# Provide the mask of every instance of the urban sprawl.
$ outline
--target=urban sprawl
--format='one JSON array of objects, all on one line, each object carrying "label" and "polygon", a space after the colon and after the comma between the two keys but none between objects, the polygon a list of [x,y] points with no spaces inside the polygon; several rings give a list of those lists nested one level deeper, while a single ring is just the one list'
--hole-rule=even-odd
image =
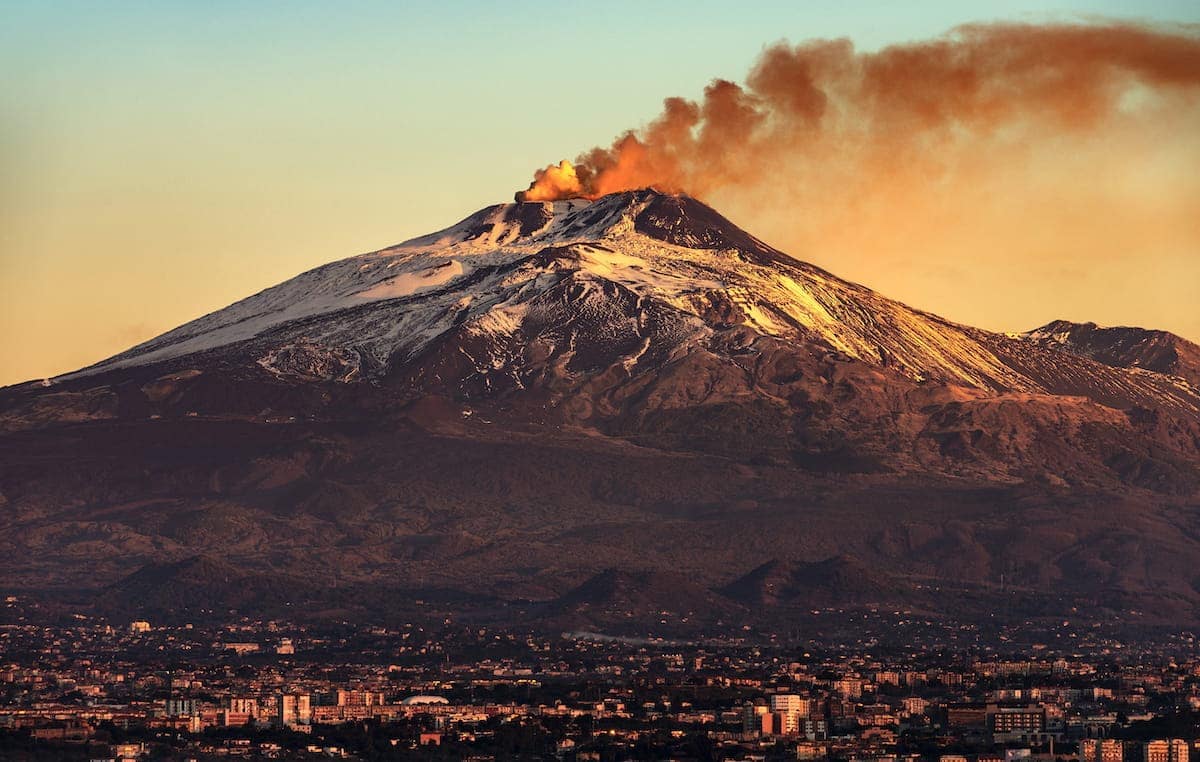
[{"label": "urban sprawl", "polygon": [[749,760],[806,759],[963,762],[1082,760],[1086,762],[1188,762],[1196,747],[1200,714],[1200,655],[1192,632],[1136,632],[1080,621],[955,624],[931,621],[902,611],[813,611],[783,635],[744,629],[706,640],[618,636],[586,631],[544,633],[458,622],[452,618],[385,626],[248,620],[206,625],[107,620],[80,615],[37,625],[20,614],[21,599],[12,595],[0,634],[0,759],[342,759]]}]

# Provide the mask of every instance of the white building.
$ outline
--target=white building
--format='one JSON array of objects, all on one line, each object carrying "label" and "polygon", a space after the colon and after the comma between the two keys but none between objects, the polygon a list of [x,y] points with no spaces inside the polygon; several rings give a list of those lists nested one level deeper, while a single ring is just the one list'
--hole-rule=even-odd
[{"label": "white building", "polygon": [[278,697],[277,712],[277,724],[284,726],[307,725],[311,723],[311,700],[309,694],[282,694]]}]

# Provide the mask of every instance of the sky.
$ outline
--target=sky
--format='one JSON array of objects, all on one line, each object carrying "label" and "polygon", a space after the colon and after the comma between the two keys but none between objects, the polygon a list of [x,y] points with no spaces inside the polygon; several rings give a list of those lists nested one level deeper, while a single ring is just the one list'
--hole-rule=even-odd
[{"label": "sky", "polygon": [[[375,249],[446,226],[487,204],[510,200],[538,168],[602,144],[655,118],[667,96],[699,97],[712,78],[742,80],[769,44],[848,37],[860,52],[935,37],[964,22],[1053,22],[1115,19],[1200,25],[1200,5],[1192,0],[1045,3],[883,2],[455,2],[7,2],[0,2],[0,275],[0,385],[51,376],[92,363],[324,262]],[[1185,118],[1146,138],[1134,158],[1090,175],[1086,162],[1034,186],[1064,210],[1039,229],[1013,232],[1015,200],[990,197],[988,182],[970,202],[993,211],[978,219],[951,208],[944,236],[916,224],[889,237],[889,249],[850,233],[881,221],[877,207],[815,230],[790,224],[805,210],[773,207],[769,193],[750,204],[727,198],[721,209],[771,244],[893,297],[958,321],[1000,331],[1027,330],[1055,318],[1166,328],[1200,341],[1200,216],[1192,217],[1200,155],[1176,135]],[[1099,197],[1095,187],[1146,188],[1135,224],[1116,211],[1115,195]]]}]

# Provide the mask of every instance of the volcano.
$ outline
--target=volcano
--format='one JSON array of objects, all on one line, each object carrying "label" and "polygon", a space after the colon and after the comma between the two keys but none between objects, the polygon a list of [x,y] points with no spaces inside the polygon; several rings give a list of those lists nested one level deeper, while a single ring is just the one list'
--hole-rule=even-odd
[{"label": "volcano", "polygon": [[[1200,621],[1200,396],[1195,373],[1200,347],[1164,332],[1057,323],[1026,333],[999,334],[964,326],[900,303],[773,249],[694,198],[642,189],[598,198],[490,206],[437,233],[319,267],[75,373],[0,390],[0,570],[13,589],[72,594],[129,612],[155,569],[184,568],[211,612],[231,578],[256,580],[256,596],[233,596],[233,608],[308,603],[307,610],[379,616],[409,611],[415,600],[484,619],[553,612],[600,574],[622,579],[622,623],[637,623],[637,605],[659,626],[663,580],[688,579],[692,614],[712,597],[724,620],[786,620],[791,600],[826,605],[899,602],[933,612],[1005,611],[1051,615],[1080,610],[1139,621]],[[846,557],[882,583],[842,598],[849,581],[789,572],[786,595],[733,595],[767,562],[788,569],[842,569]],[[654,580],[654,594],[634,594],[639,580]],[[197,615],[175,597],[171,615]],[[191,578],[221,568],[220,581]]]}]

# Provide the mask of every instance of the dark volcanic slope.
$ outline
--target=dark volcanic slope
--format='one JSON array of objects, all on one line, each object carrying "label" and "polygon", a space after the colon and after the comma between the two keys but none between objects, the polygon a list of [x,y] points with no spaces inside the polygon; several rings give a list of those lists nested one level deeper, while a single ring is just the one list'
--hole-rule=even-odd
[{"label": "dark volcanic slope", "polygon": [[97,603],[106,613],[133,617],[144,611],[151,611],[169,616],[197,617],[206,612],[219,616],[230,610],[245,612],[261,611],[279,601],[298,600],[305,587],[303,578],[274,575],[258,571],[249,573],[216,558],[197,556],[174,562],[148,565],[108,587],[97,598]]},{"label": "dark volcanic slope", "polygon": [[766,563],[738,579],[725,588],[726,595],[749,605],[760,606],[795,604],[809,607],[892,601],[900,600],[909,586],[892,579],[886,574],[855,558],[843,556],[835,556],[821,561],[784,563],[774,560]]},{"label": "dark volcanic slope", "polygon": [[551,603],[549,610],[562,619],[604,624],[617,623],[654,614],[680,619],[711,621],[721,617],[738,617],[740,612],[735,604],[680,573],[657,571],[626,571],[618,569],[607,569],[589,578]]},{"label": "dark volcanic slope", "polygon": [[77,374],[0,391],[0,578],[18,587],[81,590],[106,611],[181,616],[288,606],[339,616],[402,616],[431,602],[474,617],[622,627],[788,620],[789,612],[824,606],[893,604],[958,615],[1053,615],[1068,611],[1179,622],[1200,620],[1200,400],[1187,378],[1194,347],[1180,340],[1065,330],[1017,338],[971,329],[906,306],[779,253],[693,199],[643,191],[584,201],[492,206],[445,230],[375,253],[331,263],[165,334]]}]

